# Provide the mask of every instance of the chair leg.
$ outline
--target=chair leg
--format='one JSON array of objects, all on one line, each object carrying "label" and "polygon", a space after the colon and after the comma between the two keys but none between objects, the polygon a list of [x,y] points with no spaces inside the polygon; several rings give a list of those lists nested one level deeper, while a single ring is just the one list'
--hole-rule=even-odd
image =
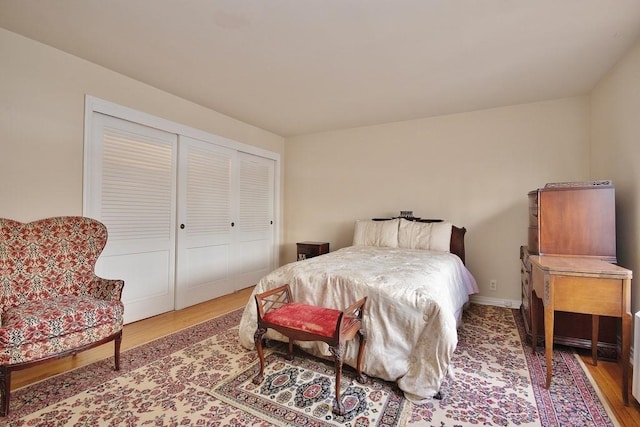
[{"label": "chair leg", "polygon": [[288,352],[286,358],[287,361],[292,361],[294,360],[293,349],[293,341],[290,337],[289,339],[288,346]]},{"label": "chair leg", "polygon": [[115,370],[118,371],[120,370],[120,353],[122,338],[122,331],[120,331],[118,335],[115,337],[114,342],[114,352]]},{"label": "chair leg", "polygon": [[260,370],[258,374],[253,380],[253,384],[258,384],[262,382],[263,377],[264,373],[265,363],[262,342],[262,337],[266,332],[266,328],[258,327],[254,335],[254,341],[258,354],[260,361]]},{"label": "chair leg", "polygon": [[342,370],[344,350],[345,349],[344,344],[339,344],[337,347],[329,346],[329,351],[333,354],[335,361],[335,372],[336,376],[335,387],[335,398],[336,404],[333,410],[334,413],[341,416],[345,415],[345,409],[341,399],[341,384]]},{"label": "chair leg", "polygon": [[0,366],[0,386],[2,395],[2,399],[1,406],[2,404],[1,413],[3,417],[8,415],[9,411],[10,395],[11,371],[8,367],[4,366]]},{"label": "chair leg", "polygon": [[363,328],[358,331],[359,339],[359,346],[357,360],[357,378],[356,378],[359,383],[364,384],[367,382],[367,376],[362,373],[362,366],[363,358],[367,340],[366,332]]}]

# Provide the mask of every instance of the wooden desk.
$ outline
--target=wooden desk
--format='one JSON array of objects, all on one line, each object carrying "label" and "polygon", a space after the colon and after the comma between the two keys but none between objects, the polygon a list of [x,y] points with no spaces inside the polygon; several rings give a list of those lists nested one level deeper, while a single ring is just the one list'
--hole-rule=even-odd
[{"label": "wooden desk", "polygon": [[[632,272],[626,269],[610,263],[592,258],[549,256],[531,256],[533,289],[533,293],[543,300],[544,309],[546,364],[547,368],[546,389],[550,387],[552,370],[554,311],[576,312],[592,315],[592,357],[594,365],[597,364],[597,352],[599,316],[621,317],[622,334],[620,362],[623,368],[622,389],[623,400],[625,405],[629,404],[628,392],[631,327],[630,297]],[[537,298],[532,298],[532,337],[537,336],[537,323],[536,314]],[[532,339],[532,348],[535,353],[537,340]]]}]

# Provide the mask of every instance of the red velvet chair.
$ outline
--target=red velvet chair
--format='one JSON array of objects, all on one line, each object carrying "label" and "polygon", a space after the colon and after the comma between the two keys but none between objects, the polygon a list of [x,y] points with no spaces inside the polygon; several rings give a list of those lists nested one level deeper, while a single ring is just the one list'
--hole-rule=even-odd
[{"label": "red velvet chair", "polygon": [[263,381],[265,363],[262,342],[262,338],[269,327],[289,338],[287,360],[293,360],[293,341],[322,341],[328,344],[329,350],[334,357],[336,376],[335,399],[336,403],[333,412],[339,415],[345,415],[345,409],[341,399],[340,387],[345,343],[359,334],[360,338],[357,361],[357,380],[361,383],[365,383],[367,379],[362,372],[362,361],[366,344],[366,335],[362,322],[366,297],[361,299],[343,310],[334,309],[294,302],[288,284],[255,296],[258,314],[258,326],[254,336],[255,344],[260,360],[260,371],[253,381],[256,385]]},{"label": "red velvet chair", "polygon": [[119,371],[119,361],[124,307],[121,298],[124,281],[103,279],[94,274],[95,264],[107,241],[107,231],[104,225],[93,219],[81,217],[56,217],[24,224],[10,219],[0,218],[0,392],[2,396],[1,413],[4,417],[9,411],[12,371],[26,368],[53,359],[75,354],[80,351],[114,340],[115,369]]}]

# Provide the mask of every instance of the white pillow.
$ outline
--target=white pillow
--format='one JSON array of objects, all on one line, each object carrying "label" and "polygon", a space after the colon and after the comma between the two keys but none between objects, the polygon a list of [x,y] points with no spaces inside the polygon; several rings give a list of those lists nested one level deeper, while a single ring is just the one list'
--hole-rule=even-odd
[{"label": "white pillow", "polygon": [[398,229],[399,219],[394,219],[392,220],[379,221],[367,220],[357,220],[355,225],[353,245],[368,246],[375,246],[398,247]]},{"label": "white pillow", "polygon": [[402,248],[417,249],[423,249],[439,251],[450,252],[450,243],[452,228],[452,223],[448,222],[440,222],[426,223],[401,219],[399,224],[398,241],[398,247]]}]

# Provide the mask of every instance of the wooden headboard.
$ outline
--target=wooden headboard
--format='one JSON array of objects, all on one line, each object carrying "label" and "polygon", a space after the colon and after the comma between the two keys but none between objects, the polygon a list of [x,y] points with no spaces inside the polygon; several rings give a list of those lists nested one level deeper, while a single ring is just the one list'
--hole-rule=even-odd
[{"label": "wooden headboard", "polygon": [[450,246],[450,252],[456,254],[465,264],[465,246],[464,239],[466,231],[466,228],[462,227],[462,228],[455,226],[452,226],[452,230]]},{"label": "wooden headboard", "polygon": [[[465,258],[465,244],[464,240],[466,232],[466,228],[453,225],[452,229],[450,245],[450,252],[456,255],[461,259],[463,263],[466,263]],[[432,219],[410,218],[405,218],[405,219],[413,221],[430,223],[433,222],[442,222],[442,219]],[[395,219],[393,218],[373,218],[374,221],[381,221]]]}]

